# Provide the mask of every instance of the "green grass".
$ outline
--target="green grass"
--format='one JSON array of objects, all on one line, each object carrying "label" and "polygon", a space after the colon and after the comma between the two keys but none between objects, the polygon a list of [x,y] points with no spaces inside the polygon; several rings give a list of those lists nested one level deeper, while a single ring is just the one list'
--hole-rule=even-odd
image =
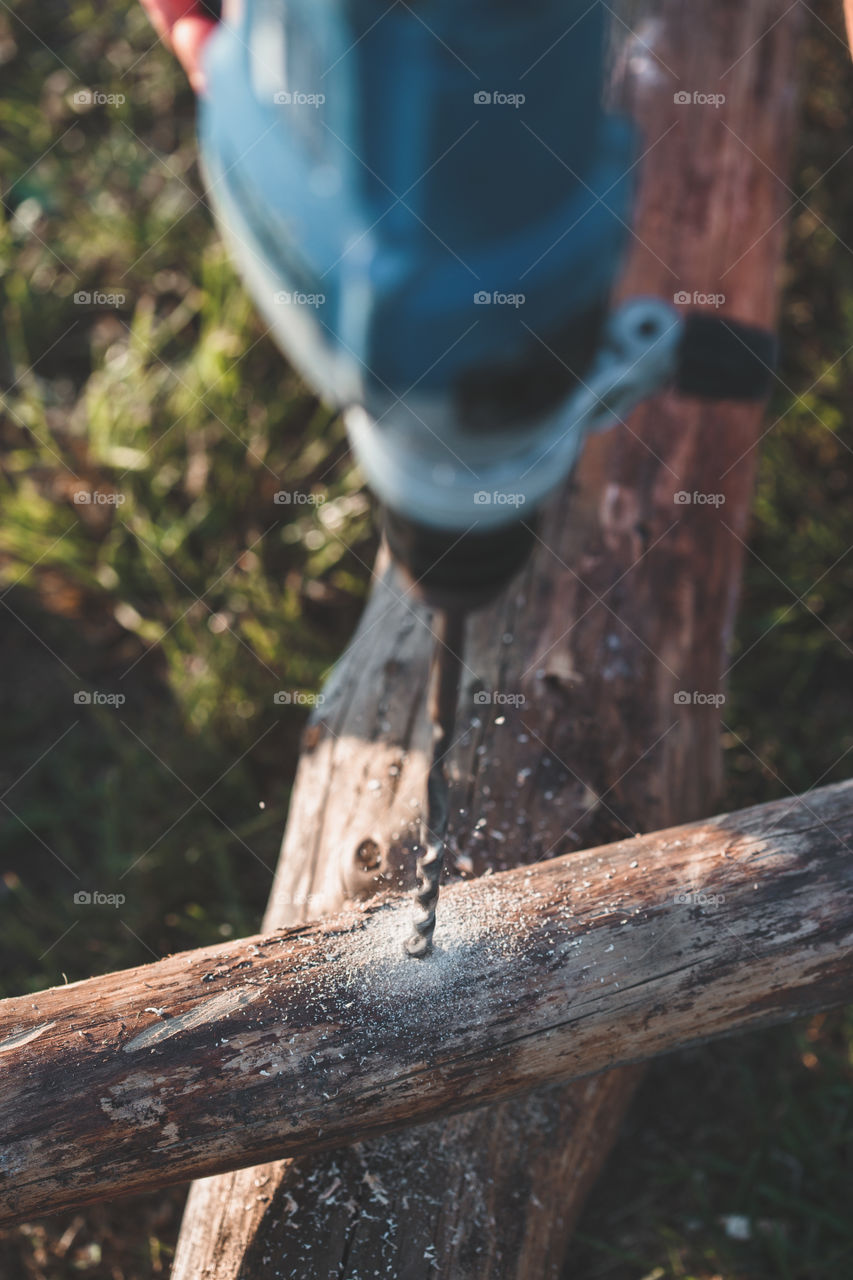
[{"label": "green grass", "polygon": [[[196,170],[192,97],[135,3],[16,3],[0,9],[0,168],[5,215],[0,223],[0,594],[4,667],[0,891],[0,992],[11,995],[255,929],[271,883],[305,713],[272,700],[277,689],[315,690],[357,620],[375,544],[369,510],[346,454],[341,428],[288,370],[250,305],[209,223]],[[813,19],[803,46],[806,83],[795,182],[809,206],[794,209],[783,319],[784,364],[763,453],[724,740],[731,807],[853,775],[853,361],[853,255],[837,242],[853,224],[850,160],[838,161],[853,141],[853,88],[841,42]],[[588,1280],[819,1280],[853,1274],[850,1018],[841,1013],[672,1058],[652,1068],[617,1151],[582,1223],[570,1274]],[[48,1279],[128,1280],[166,1274],[183,1195],[174,1191],[0,1233],[0,1276]],[[74,904],[79,889],[124,894],[122,909]],[[125,101],[81,110],[73,95],[86,86]],[[118,305],[87,307],[73,301],[79,291],[123,294]],[[725,1233],[728,1214],[748,1218],[753,1238],[740,1242]],[[124,697],[122,706],[74,703],[79,690]],[[322,503],[277,505],[278,490],[310,492]],[[75,491],[119,495],[121,503],[75,503]],[[836,5],[820,0],[820,17],[838,30]]]},{"label": "green grass", "polygon": [[[341,426],[305,391],[266,336],[210,225],[196,174],[192,98],[172,60],[157,47],[137,5],[18,6],[22,21],[2,20],[19,47],[6,68],[2,165],[8,216],[0,228],[6,414],[2,426],[0,566],[7,665],[16,673],[5,695],[3,886],[0,962],[5,992],[31,989],[256,926],[274,867],[304,710],[274,703],[276,690],[315,690],[356,618],[374,548],[369,509],[347,459]],[[126,895],[122,911],[74,906],[78,889]],[[83,86],[126,101],[80,111],[73,99]],[[122,705],[78,706],[73,697],[80,690],[124,698]],[[115,295],[119,305],[86,306],[74,301],[80,291]],[[312,494],[312,504],[276,504],[280,490]],[[79,492],[118,500],[78,503]]]}]

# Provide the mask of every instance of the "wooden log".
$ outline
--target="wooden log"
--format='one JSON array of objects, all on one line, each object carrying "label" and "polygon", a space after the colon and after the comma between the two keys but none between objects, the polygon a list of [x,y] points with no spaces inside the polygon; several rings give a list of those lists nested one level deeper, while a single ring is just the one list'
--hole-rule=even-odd
[{"label": "wooden log", "polygon": [[[450,865],[453,874],[473,874],[711,813],[720,785],[719,711],[710,707],[672,710],[676,690],[718,691],[733,623],[762,414],[755,408],[692,405],[665,395],[632,416],[628,425],[590,443],[575,479],[552,507],[537,556],[514,590],[469,627],[461,720],[470,730],[454,751],[455,797]],[[630,1067],[342,1150],[206,1179],[191,1189],[172,1280],[324,1280],[382,1273],[406,1280],[432,1280],[437,1270],[463,1280],[541,1280],[562,1275],[571,1230],[633,1094],[639,1068]],[[616,67],[615,95],[637,120],[644,137],[633,238],[622,293],[723,292],[731,315],[772,327],[790,196],[784,184],[793,129],[799,8],[781,0],[706,0],[700,9],[681,0],[631,0],[613,7],[633,33]],[[322,721],[309,731],[265,928],[271,929],[338,909],[348,899],[413,875],[411,819],[423,794],[427,736],[424,701],[430,639],[383,571],[359,634],[338,670]],[[473,707],[477,686],[524,696],[524,730],[516,708]],[[726,94],[723,108],[675,108],[673,94],[683,89]],[[721,492],[725,506],[672,508],[676,489]]]},{"label": "wooden log", "polygon": [[842,1003],[853,995],[853,782],[821,791],[452,886],[445,891],[434,955],[418,962],[403,954],[412,912],[408,897],[393,896],[322,922],[186,953],[131,970],[0,1002],[2,1223],[282,1154],[305,1155],[545,1085]]}]

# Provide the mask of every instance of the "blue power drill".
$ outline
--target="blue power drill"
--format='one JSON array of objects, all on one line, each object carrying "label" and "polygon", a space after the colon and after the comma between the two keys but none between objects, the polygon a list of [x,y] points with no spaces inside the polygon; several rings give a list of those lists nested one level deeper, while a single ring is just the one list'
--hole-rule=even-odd
[{"label": "blue power drill", "polygon": [[764,397],[776,354],[773,336],[742,324],[642,297],[612,309],[609,300],[628,234],[637,139],[630,121],[607,113],[602,104],[608,8],[581,0],[240,0],[207,45],[200,136],[207,187],[223,231],[249,288],[289,358],[324,399],[343,411],[350,441],[368,483],[381,502],[387,543],[410,588],[438,611],[433,706],[436,740],[430,780],[426,848],[418,866],[419,915],[409,954],[426,955],[431,945],[448,814],[443,764],[454,725],[464,613],[492,599],[523,565],[535,536],[536,509],[573,468],[587,435],[622,419],[639,400],[668,383],[688,394],[734,398]]}]

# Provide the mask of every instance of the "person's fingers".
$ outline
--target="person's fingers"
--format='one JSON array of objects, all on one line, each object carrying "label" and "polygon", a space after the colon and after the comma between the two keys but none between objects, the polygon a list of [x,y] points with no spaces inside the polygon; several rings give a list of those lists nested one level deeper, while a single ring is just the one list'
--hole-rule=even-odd
[{"label": "person's fingers", "polygon": [[201,62],[201,55],[204,44],[215,29],[216,23],[208,18],[197,16],[187,16],[176,22],[171,31],[171,43],[176,55],[184,67],[193,88],[198,94],[204,92],[205,86]]},{"label": "person's fingers", "polygon": [[159,35],[173,50],[183,66],[196,92],[204,92],[204,80],[201,65],[201,51],[206,41],[217,25],[204,10],[197,0],[142,0],[142,4]]}]

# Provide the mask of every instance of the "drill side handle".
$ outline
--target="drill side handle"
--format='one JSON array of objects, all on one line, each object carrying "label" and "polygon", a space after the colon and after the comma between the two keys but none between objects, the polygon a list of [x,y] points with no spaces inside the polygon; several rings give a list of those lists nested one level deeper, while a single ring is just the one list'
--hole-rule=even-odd
[{"label": "drill side handle", "polygon": [[778,359],[778,343],[775,335],[764,329],[702,311],[694,311],[686,316],[677,356],[675,388],[681,394],[708,399],[762,400],[771,392]]}]

